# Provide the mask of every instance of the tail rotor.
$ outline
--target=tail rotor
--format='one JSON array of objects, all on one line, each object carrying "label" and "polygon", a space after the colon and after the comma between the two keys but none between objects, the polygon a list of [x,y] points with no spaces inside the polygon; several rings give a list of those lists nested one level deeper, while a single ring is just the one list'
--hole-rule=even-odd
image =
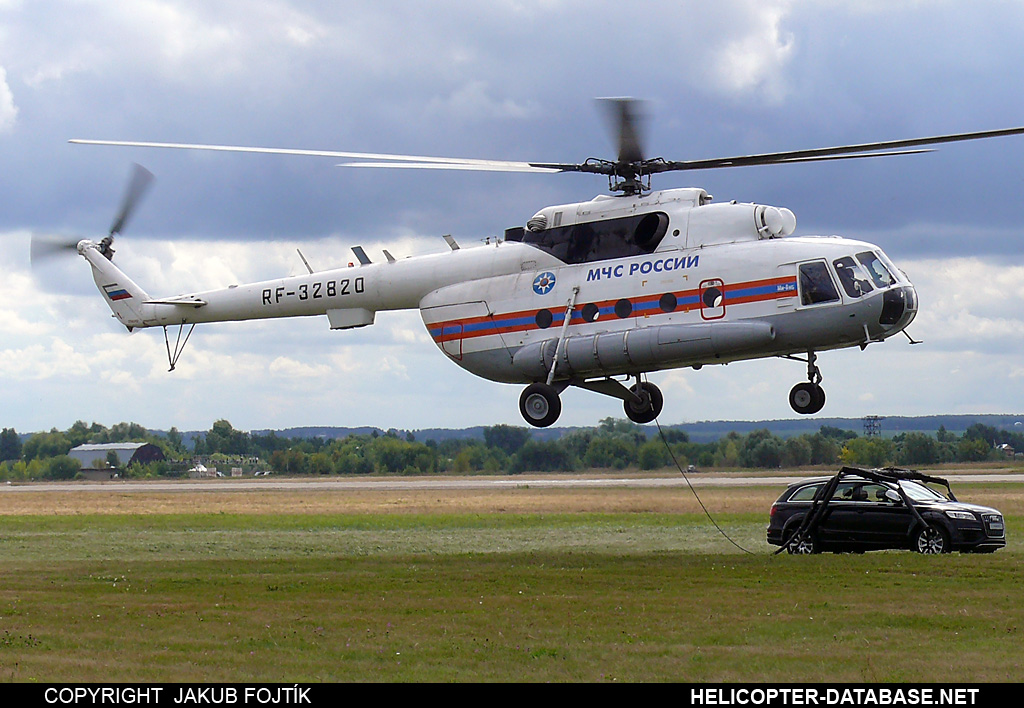
[{"label": "tail rotor", "polygon": [[[115,235],[120,234],[155,178],[150,171],[138,164],[133,164],[127,187],[119,208],[107,235],[96,244],[99,250],[109,261],[115,253],[112,247]],[[78,245],[81,239],[76,237],[45,235],[33,235],[30,246],[30,260],[34,269],[52,260],[66,255],[78,253]]]},{"label": "tail rotor", "polygon": [[121,233],[135,209],[141,201],[154,179],[153,175],[147,168],[135,163],[121,205],[106,237],[101,240],[99,245],[100,251],[108,260],[112,259],[114,252],[112,245],[115,234]]}]

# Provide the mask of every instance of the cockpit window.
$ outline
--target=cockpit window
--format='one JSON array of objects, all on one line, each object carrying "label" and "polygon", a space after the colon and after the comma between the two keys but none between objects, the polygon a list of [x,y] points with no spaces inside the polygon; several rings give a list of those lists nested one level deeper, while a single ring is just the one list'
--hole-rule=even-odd
[{"label": "cockpit window", "polygon": [[857,259],[867,270],[877,288],[885,288],[895,284],[896,280],[878,256],[872,252],[864,252],[857,254]]},{"label": "cockpit window", "polygon": [[849,297],[857,298],[873,290],[867,274],[861,265],[856,262],[850,257],[844,257],[834,261],[833,264],[842,286]]},{"label": "cockpit window", "polygon": [[563,226],[506,234],[507,240],[521,240],[551,254],[567,263],[572,264],[635,256],[651,253],[657,248],[668,229],[669,219],[667,213],[653,212],[645,214]]},{"label": "cockpit window", "polygon": [[802,305],[811,305],[838,301],[840,296],[830,276],[825,262],[820,261],[801,264],[799,268],[799,283],[801,295]]}]

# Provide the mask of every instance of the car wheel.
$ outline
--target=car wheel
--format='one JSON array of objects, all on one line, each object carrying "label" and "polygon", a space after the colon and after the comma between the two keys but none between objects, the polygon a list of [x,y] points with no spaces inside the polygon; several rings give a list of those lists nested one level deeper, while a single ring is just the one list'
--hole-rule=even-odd
[{"label": "car wheel", "polygon": [[930,523],[918,531],[914,539],[913,547],[916,552],[923,554],[940,554],[950,552],[950,543],[944,530],[935,524]]},{"label": "car wheel", "polygon": [[819,545],[814,535],[805,532],[800,534],[795,538],[791,534],[786,543],[786,549],[789,554],[800,555],[815,554],[820,552]]}]

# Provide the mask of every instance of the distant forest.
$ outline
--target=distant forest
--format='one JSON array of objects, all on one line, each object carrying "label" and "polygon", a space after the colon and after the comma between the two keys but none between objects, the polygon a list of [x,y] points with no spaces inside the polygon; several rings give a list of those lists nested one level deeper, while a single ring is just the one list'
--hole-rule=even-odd
[{"label": "distant forest", "polygon": [[[82,443],[149,442],[163,449],[165,460],[118,470],[121,477],[142,478],[185,476],[196,460],[241,469],[247,474],[268,471],[278,474],[312,475],[484,473],[502,474],[632,468],[646,470],[692,465],[700,470],[748,468],[772,469],[843,464],[918,467],[943,463],[1006,460],[1024,449],[1024,431],[1013,416],[972,417],[990,422],[972,422],[959,433],[941,423],[932,432],[915,429],[884,435],[865,435],[845,427],[819,422],[813,433],[788,430],[792,423],[807,425],[808,421],[772,421],[757,423],[714,424],[723,429],[714,439],[704,439],[678,425],[670,428],[642,427],[623,419],[606,418],[593,428],[541,430],[501,424],[462,431],[407,431],[368,429],[309,428],[287,433],[236,430],[227,420],[216,421],[208,431],[182,434],[174,428],[166,432],[148,430],[135,423],[119,423],[110,427],[78,421],[68,429],[21,435],[9,427],[0,431],[0,480],[14,481],[72,479],[80,475],[79,463],[67,454]],[[936,420],[904,419],[919,426]]]}]

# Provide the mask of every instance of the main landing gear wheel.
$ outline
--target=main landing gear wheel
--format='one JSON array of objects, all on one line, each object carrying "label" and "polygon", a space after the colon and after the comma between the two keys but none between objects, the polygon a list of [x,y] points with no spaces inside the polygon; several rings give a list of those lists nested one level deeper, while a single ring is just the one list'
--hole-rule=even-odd
[{"label": "main landing gear wheel", "polygon": [[559,417],[561,410],[561,405],[558,393],[553,387],[545,383],[536,382],[526,387],[520,396],[520,410],[523,417],[528,423],[536,427],[547,427],[553,424]]},{"label": "main landing gear wheel", "polygon": [[807,415],[817,413],[822,409],[825,403],[825,393],[821,386],[815,383],[806,382],[795,385],[789,395],[789,401],[791,406],[796,413]]},{"label": "main landing gear wheel", "polygon": [[644,381],[629,388],[630,392],[642,400],[638,403],[632,398],[624,400],[624,410],[627,417],[633,422],[639,424],[649,423],[656,419],[662,410],[664,401],[662,393],[654,384]]}]

